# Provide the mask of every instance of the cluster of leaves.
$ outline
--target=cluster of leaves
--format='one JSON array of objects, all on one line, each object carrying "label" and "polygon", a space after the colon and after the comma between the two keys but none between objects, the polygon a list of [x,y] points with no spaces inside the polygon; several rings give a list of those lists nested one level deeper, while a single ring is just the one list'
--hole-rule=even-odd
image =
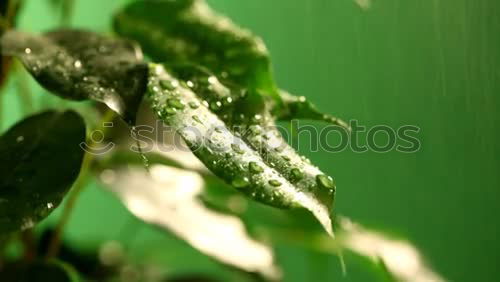
[{"label": "cluster of leaves", "polygon": [[[320,250],[334,253],[344,248],[383,263],[385,270],[398,280],[412,281],[410,277],[418,272],[433,275],[415,254],[410,255],[419,265],[413,273],[398,272],[397,267],[383,252],[383,247],[367,250],[354,236],[372,236],[372,244],[393,244],[381,236],[344,222],[339,224],[339,239],[334,241],[331,214],[336,189],[334,181],[287,145],[274,125],[278,122],[299,118],[325,121],[343,127],[348,127],[340,119],[319,112],[303,97],[294,96],[279,88],[274,79],[269,54],[261,39],[211,10],[203,0],[168,0],[162,1],[136,1],[117,13],[114,19],[114,29],[120,37],[108,37],[85,30],[62,29],[38,35],[12,30],[5,32],[0,41],[2,55],[17,57],[29,72],[43,87],[61,98],[78,101],[91,100],[104,104],[124,120],[134,133],[137,129],[136,119],[141,102],[145,100],[157,118],[176,130],[204,166],[197,168],[190,167],[161,154],[143,156],[150,164],[146,169],[125,151],[116,150],[101,158],[85,157],[80,145],[85,141],[86,124],[76,111],[49,111],[26,118],[0,137],[0,235],[30,229],[59,205],[77,178],[81,169],[90,168],[135,216],[147,222],[164,228],[187,242],[196,249],[224,264],[272,280],[279,280],[280,274],[271,247],[250,236],[244,225],[245,215],[229,214],[226,208],[227,197],[204,189],[207,181],[218,181],[218,186],[235,188],[230,195],[241,195],[264,204],[283,209],[305,208],[316,217],[328,235],[323,235],[314,228],[303,228],[309,239],[324,236]],[[276,222],[260,223],[271,231],[270,236],[280,238]],[[62,269],[59,263],[43,262],[33,265],[35,273],[40,267]],[[304,225],[297,219],[283,228],[293,230]],[[142,49],[152,61],[143,59]],[[88,177],[83,171],[80,177]]]}]

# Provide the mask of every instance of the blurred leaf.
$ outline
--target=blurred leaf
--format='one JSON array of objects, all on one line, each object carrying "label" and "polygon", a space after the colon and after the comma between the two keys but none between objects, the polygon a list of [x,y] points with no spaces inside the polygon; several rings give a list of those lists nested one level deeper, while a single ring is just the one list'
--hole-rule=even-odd
[{"label": "blurred leaf", "polygon": [[73,111],[60,112],[50,111],[29,117],[17,124],[0,137],[0,234],[33,227],[36,222],[44,218],[57,207],[78,176],[84,153],[79,144],[85,141],[85,125],[83,119]]},{"label": "blurred leaf", "polygon": [[337,217],[336,232],[336,239],[327,236],[312,226],[305,226],[305,220],[300,213],[292,215],[278,210],[273,210],[240,197],[229,189],[222,187],[219,182],[208,186],[204,191],[203,199],[208,205],[227,212],[233,212],[241,218],[257,238],[266,238],[274,245],[284,245],[297,247],[306,250],[337,255],[341,249],[349,251],[346,258],[348,277],[353,266],[348,263],[361,263],[357,268],[376,275],[384,281],[433,282],[447,281],[429,267],[419,250],[411,243],[403,239],[397,239],[382,232],[364,227],[342,216]]},{"label": "blurred leaf", "polygon": [[147,66],[143,63],[140,48],[131,42],[117,39],[107,38],[92,32],[80,30],[59,30],[39,35],[34,35],[17,31],[9,31],[2,38],[0,42],[3,54],[19,57],[28,70],[41,85],[63,98],[73,100],[92,99],[104,103],[110,108],[119,114],[130,124],[135,122],[136,113],[146,88],[147,74]]},{"label": "blurred leaf", "polygon": [[358,224],[352,222],[348,219],[342,217],[339,221],[339,239],[343,248],[347,249],[356,254],[370,259],[376,264],[382,265],[384,270],[396,281],[415,282],[440,282],[445,280],[427,266],[418,250],[411,244],[403,240],[393,239],[379,232],[367,229]]},{"label": "blurred leaf", "polygon": [[[2,0],[0,3],[0,37],[8,29],[14,27],[16,24],[18,13],[21,8],[21,1],[7,0]],[[11,67],[11,58],[9,57],[0,56],[0,88],[5,83],[8,74]]]},{"label": "blurred leaf", "polygon": [[[235,95],[214,77],[209,77],[205,85],[193,87],[195,92],[174,78],[160,65],[151,64],[148,96],[152,102],[153,109],[164,122],[179,133],[193,152],[213,173],[245,194],[263,203],[280,208],[302,207],[311,211],[322,224],[328,233],[332,234],[330,214],[335,190],[335,185],[332,179],[310,164],[308,160],[298,155],[286,142],[274,126],[274,119],[267,113],[265,105],[258,107],[262,114],[245,116],[245,109],[249,104],[255,107],[252,95]],[[202,102],[199,96],[212,99]]]},{"label": "blurred leaf", "polygon": [[271,279],[277,278],[278,274],[276,267],[273,262],[273,251],[268,247],[252,239],[246,234],[245,227],[238,218],[208,210],[197,198],[201,192],[204,184],[203,179],[196,173],[160,165],[152,165],[149,173],[141,167],[108,169],[103,171],[100,178],[103,183],[121,199],[130,211],[140,219],[168,230],[201,252],[225,264],[250,272],[259,273]]},{"label": "blurred leaf", "polygon": [[44,282],[48,281],[53,282],[76,282],[80,281],[77,273],[69,264],[55,260],[51,260],[49,261],[39,261],[25,265],[20,264],[14,265],[7,265],[7,267],[0,272],[0,280],[3,281],[30,282]]},{"label": "blurred leaf", "polygon": [[138,1],[129,5],[122,11],[117,14],[114,21],[114,29],[120,34],[138,41],[147,52],[157,61],[166,61],[172,63],[189,63],[206,67],[212,71],[218,76],[225,78],[254,91],[258,91],[279,103],[279,94],[273,77],[269,54],[261,38],[254,35],[249,31],[236,25],[228,18],[217,14],[211,10],[204,0],[175,0],[171,1]]}]

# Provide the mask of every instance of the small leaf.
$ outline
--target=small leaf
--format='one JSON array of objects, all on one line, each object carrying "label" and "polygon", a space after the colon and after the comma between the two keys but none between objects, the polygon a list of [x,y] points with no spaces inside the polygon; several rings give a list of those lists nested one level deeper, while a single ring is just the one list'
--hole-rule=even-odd
[{"label": "small leaf", "polygon": [[307,119],[312,120],[323,121],[335,125],[339,126],[349,131],[351,130],[349,126],[346,122],[331,115],[322,113],[309,101],[303,96],[294,96],[285,91],[281,90],[280,93],[283,102],[280,106],[275,108],[274,114],[278,117],[279,120],[288,121],[295,119]]},{"label": "small leaf", "polygon": [[203,66],[209,69],[219,77],[226,79],[271,98],[279,104],[279,94],[273,76],[269,53],[261,38],[254,35],[249,31],[236,25],[228,18],[217,14],[211,10],[204,0],[175,0],[171,1],[138,1],[131,4],[122,11],[116,15],[114,22],[115,31],[119,34],[137,40],[142,46],[156,61],[167,61],[171,63],[189,63]]},{"label": "small leaf", "polygon": [[57,207],[76,179],[79,173],[84,153],[79,144],[85,141],[85,125],[83,119],[76,113],[72,111],[60,112],[49,111],[29,117],[17,124],[0,137],[0,234],[32,227],[35,223],[44,218]]},{"label": "small leaf", "polygon": [[38,35],[34,35],[17,31],[8,31],[2,38],[0,42],[1,49],[3,54],[19,57],[28,70],[40,84],[57,95],[65,99],[76,100],[92,99],[104,103],[110,108],[119,114],[130,124],[134,123],[137,110],[145,90],[147,78],[147,65],[142,62],[142,55],[140,49],[134,44],[128,41],[104,37],[92,32],[80,30],[60,30]]},{"label": "small leaf", "polygon": [[242,222],[236,217],[218,213],[206,208],[198,198],[204,186],[204,180],[196,173],[161,165],[152,165],[149,173],[140,167],[107,169],[102,171],[100,179],[118,196],[135,216],[149,223],[157,225],[171,232],[201,252],[225,264],[233,266],[248,272],[259,273],[270,279],[276,279],[279,273],[276,268],[271,248],[249,237]]},{"label": "small leaf", "polygon": [[[247,101],[255,97],[251,95],[235,95],[214,77],[210,77],[207,85],[201,86],[193,91],[185,83],[174,78],[160,65],[151,64],[148,96],[152,102],[153,109],[163,121],[179,133],[193,152],[213,173],[245,194],[263,203],[281,208],[303,207],[312,212],[321,223],[328,233],[332,234],[330,212],[333,202],[335,187],[332,179],[324,174],[306,159],[298,155],[286,142],[275,127],[273,118],[267,114],[265,105],[259,110],[263,113],[246,117],[244,105],[252,104]],[[201,101],[197,93],[201,93],[210,101]],[[257,166],[263,169],[254,170]],[[195,103],[196,107],[189,106]]]}]

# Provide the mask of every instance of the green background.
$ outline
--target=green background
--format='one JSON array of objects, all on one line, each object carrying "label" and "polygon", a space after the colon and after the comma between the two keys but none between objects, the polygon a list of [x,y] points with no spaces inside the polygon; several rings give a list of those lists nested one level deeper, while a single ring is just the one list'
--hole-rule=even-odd
[{"label": "green background", "polygon": [[[393,151],[382,154],[373,152],[357,153],[347,150],[340,153],[311,152],[301,149],[317,165],[336,178],[339,190],[335,210],[367,225],[377,226],[403,236],[415,243],[438,272],[451,281],[498,281],[497,268],[500,260],[499,225],[500,152],[497,142],[500,136],[500,41],[500,1],[491,0],[374,0],[371,9],[364,11],[351,0],[211,0],[212,6],[263,37],[271,52],[276,76],[280,86],[295,94],[307,96],[325,112],[330,112],[347,120],[355,119],[365,126],[385,124],[395,128],[408,124],[422,128],[417,135],[423,145],[418,153],[406,154]],[[93,185],[84,194],[66,234],[68,240],[86,247],[103,240],[118,239],[123,241],[143,260],[183,258],[178,267],[216,274],[220,266],[186,247],[168,250],[179,244],[178,240],[144,227],[132,234],[122,231],[134,224],[134,220],[112,196]],[[286,281],[330,281],[340,275],[337,257],[310,253],[288,246],[278,246],[278,257],[284,266]],[[110,15],[126,1],[112,0],[79,0],[77,4],[73,25],[110,33]],[[42,0],[29,0],[20,20],[20,28],[33,31],[43,31],[57,26],[57,15]],[[15,95],[6,95],[3,128],[20,118]],[[356,270],[348,264],[348,276],[340,281],[371,281]],[[160,258],[146,247],[167,249]],[[46,223],[50,224],[58,215],[57,211]],[[37,93],[41,100],[48,96]]]}]

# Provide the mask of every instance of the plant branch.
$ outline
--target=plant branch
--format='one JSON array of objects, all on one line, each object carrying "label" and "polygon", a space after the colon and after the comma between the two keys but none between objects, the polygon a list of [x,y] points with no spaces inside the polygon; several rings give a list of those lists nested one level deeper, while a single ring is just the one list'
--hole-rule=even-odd
[{"label": "plant branch", "polygon": [[[80,175],[73,188],[64,207],[64,209],[57,225],[53,236],[51,239],[46,257],[48,259],[56,257],[59,251],[61,242],[61,237],[64,229],[68,222],[75,207],[77,200],[88,183],[91,170],[92,163],[95,159],[95,155],[88,153],[86,153],[83,161]],[[99,130],[106,131],[104,124],[115,119],[115,113],[109,109],[104,116]],[[89,147],[93,147],[95,144],[90,137],[89,140],[88,138]]]}]

